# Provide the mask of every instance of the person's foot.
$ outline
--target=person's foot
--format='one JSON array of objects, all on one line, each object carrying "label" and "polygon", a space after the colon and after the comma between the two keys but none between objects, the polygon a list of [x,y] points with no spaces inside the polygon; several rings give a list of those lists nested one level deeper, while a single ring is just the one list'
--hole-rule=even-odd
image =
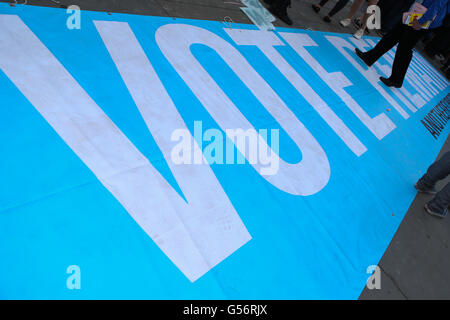
[{"label": "person's foot", "polygon": [[369,62],[366,56],[366,53],[362,52],[360,49],[356,48],[355,47],[355,52],[358,57],[369,67],[373,64]]},{"label": "person's foot", "polygon": [[292,25],[293,23],[287,13],[286,7],[282,9],[283,8],[272,6],[271,5],[268,9],[271,13],[280,19],[280,20],[289,25]]},{"label": "person's foot", "polygon": [[402,86],[402,84],[396,83],[391,80],[391,79],[383,77],[380,77],[380,79],[386,86],[390,87],[401,88]]},{"label": "person's foot", "polygon": [[323,19],[323,21],[327,22],[328,23],[332,22],[331,21],[331,18],[329,16],[325,16]]},{"label": "person's foot", "polygon": [[437,193],[437,190],[434,188],[430,189],[426,188],[424,188],[421,184],[419,180],[414,186],[417,191],[421,193],[429,194],[433,195]]},{"label": "person's foot", "polygon": [[440,218],[444,218],[447,214],[447,208],[443,213],[439,212],[438,212],[429,208],[428,204],[427,202],[424,206],[426,212],[431,215]]},{"label": "person's foot", "polygon": [[358,29],[353,35],[356,39],[360,40],[363,36],[364,34],[364,30],[362,29]]},{"label": "person's foot", "polygon": [[344,27],[348,27],[350,25],[351,21],[351,19],[347,18],[348,19],[344,19],[340,21],[340,25]]},{"label": "person's foot", "polygon": [[312,5],[313,10],[317,13],[320,11],[321,7],[319,5],[315,4]]},{"label": "person's foot", "polygon": [[355,18],[354,20],[353,18],[353,22],[352,20],[354,26],[358,29],[361,29],[362,25],[362,23],[359,18]]}]

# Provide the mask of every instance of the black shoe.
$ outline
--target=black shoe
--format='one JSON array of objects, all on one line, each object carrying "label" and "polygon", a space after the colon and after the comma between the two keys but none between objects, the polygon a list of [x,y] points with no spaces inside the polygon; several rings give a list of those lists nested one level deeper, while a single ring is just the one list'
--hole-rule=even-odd
[{"label": "black shoe", "polygon": [[282,9],[280,7],[270,6],[268,9],[271,13],[280,19],[280,20],[289,25],[292,25],[293,23],[289,16],[288,15],[286,9],[286,7]]},{"label": "black shoe", "polygon": [[370,63],[367,58],[366,55],[366,53],[363,53],[360,49],[356,48],[355,47],[355,51],[356,55],[369,67],[372,66],[373,63]]},{"label": "black shoe", "polygon": [[380,77],[380,79],[386,86],[390,87],[401,88],[402,86],[402,84],[396,83],[392,81],[392,80],[388,78]]},{"label": "black shoe", "polygon": [[427,213],[433,216],[440,218],[445,218],[447,214],[448,210],[446,209],[445,208],[444,212],[440,212],[433,210],[430,207],[429,209],[428,203],[425,203],[424,207]]},{"label": "black shoe", "polygon": [[288,15],[286,11],[282,12],[277,16],[281,19],[279,20],[282,20],[284,22],[288,25],[292,25],[293,23],[293,22]]},{"label": "black shoe", "polygon": [[317,5],[315,4],[312,5],[313,10],[317,13],[319,12],[321,8]]},{"label": "black shoe", "polygon": [[325,16],[323,19],[323,21],[327,22],[328,23],[332,22],[331,21],[331,18],[329,16]]},{"label": "black shoe", "polygon": [[434,195],[438,192],[437,191],[434,187],[432,188],[426,188],[421,184],[420,179],[419,182],[418,180],[414,186],[416,190],[422,193],[433,195]]}]

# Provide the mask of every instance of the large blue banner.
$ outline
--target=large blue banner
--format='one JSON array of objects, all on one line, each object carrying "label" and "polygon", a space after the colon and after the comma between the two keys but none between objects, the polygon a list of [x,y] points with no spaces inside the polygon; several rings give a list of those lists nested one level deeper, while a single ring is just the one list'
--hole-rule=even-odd
[{"label": "large blue banner", "polygon": [[358,41],[349,35],[280,28],[264,32],[251,25],[95,12],[0,4],[0,298],[7,299],[340,299],[356,299],[386,249],[416,194],[413,185],[437,155],[448,134],[448,126],[435,135],[420,121],[449,94],[448,82],[416,51],[402,89],[384,87],[378,76],[389,76],[395,51],[389,52],[369,69],[355,56],[354,47],[368,51],[379,39],[370,37]]}]

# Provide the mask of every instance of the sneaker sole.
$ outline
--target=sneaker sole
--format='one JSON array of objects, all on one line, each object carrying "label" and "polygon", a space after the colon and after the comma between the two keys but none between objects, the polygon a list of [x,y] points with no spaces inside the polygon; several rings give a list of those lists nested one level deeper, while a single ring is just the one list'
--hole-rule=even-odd
[{"label": "sneaker sole", "polygon": [[434,217],[436,217],[441,218],[441,219],[445,217],[445,215],[440,215],[442,214],[435,213],[429,209],[427,204],[425,204],[424,207],[426,212],[430,215]]},{"label": "sneaker sole", "polygon": [[438,192],[434,191],[422,190],[417,187],[417,182],[414,186],[417,191],[421,193],[432,195],[434,195]]},{"label": "sneaker sole", "polygon": [[399,85],[401,86],[394,84],[390,84],[386,83],[382,80],[380,78],[380,80],[383,84],[385,86],[391,88],[400,88],[403,86]]}]

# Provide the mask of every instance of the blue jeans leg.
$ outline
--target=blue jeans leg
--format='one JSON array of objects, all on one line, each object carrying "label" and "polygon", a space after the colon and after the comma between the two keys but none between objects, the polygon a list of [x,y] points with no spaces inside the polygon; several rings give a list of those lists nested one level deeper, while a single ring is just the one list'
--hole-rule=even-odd
[{"label": "blue jeans leg", "polygon": [[[428,169],[426,173],[419,181],[422,186],[428,189],[432,189],[438,181],[443,179],[447,177],[450,173],[450,152],[447,152],[438,160],[431,165]],[[429,208],[434,211],[435,211],[443,214],[450,204],[450,182],[441,190],[435,196],[428,204]]]},{"label": "blue jeans leg", "polygon": [[438,181],[443,179],[447,177],[450,173],[450,152],[446,152],[443,156],[432,164],[428,169],[424,176],[420,180],[419,178],[419,183],[424,187],[428,189],[432,189]]},{"label": "blue jeans leg", "polygon": [[450,183],[447,183],[447,184],[442,190],[438,192],[432,200],[428,202],[428,207],[433,211],[443,214],[447,209],[450,204]]}]

